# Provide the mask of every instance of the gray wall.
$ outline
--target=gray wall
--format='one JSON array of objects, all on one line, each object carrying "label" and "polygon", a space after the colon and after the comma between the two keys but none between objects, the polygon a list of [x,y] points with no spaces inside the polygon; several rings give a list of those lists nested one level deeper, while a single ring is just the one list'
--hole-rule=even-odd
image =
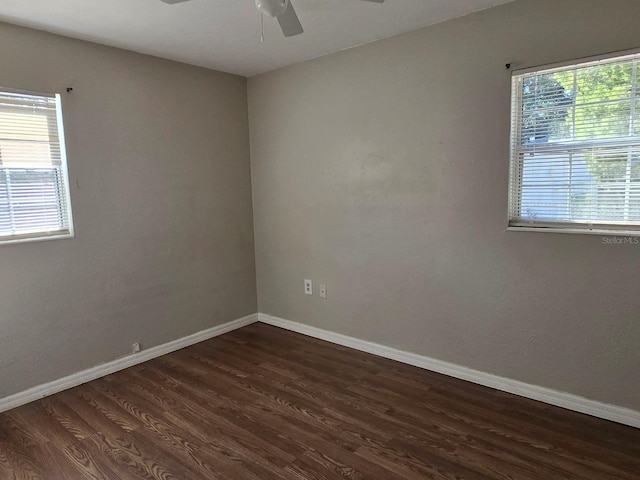
[{"label": "gray wall", "polygon": [[60,93],[68,86],[74,86],[74,93],[62,95],[76,239],[0,246],[0,398],[5,396],[127,354],[136,340],[150,347],[256,312],[256,299],[247,113],[246,79],[8,25],[0,24],[0,83],[1,87]]},{"label": "gray wall", "polygon": [[[640,4],[637,0],[521,0],[498,8],[251,78],[248,85],[259,305],[262,312],[534,384],[640,410],[640,299],[639,290],[640,246],[605,246],[600,236],[506,232],[508,168],[510,80],[505,62],[521,68],[640,46],[638,27]],[[304,277],[328,285],[328,300],[302,294]]]}]

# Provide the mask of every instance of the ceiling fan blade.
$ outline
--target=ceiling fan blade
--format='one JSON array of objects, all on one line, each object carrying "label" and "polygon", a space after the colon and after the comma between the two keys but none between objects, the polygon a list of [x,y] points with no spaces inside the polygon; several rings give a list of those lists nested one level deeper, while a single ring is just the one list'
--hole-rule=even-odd
[{"label": "ceiling fan blade", "polygon": [[160,0],[163,2],[167,4],[175,4],[185,2],[190,0]]},{"label": "ceiling fan blade", "polygon": [[364,0],[367,1],[377,3],[382,3],[385,1],[383,0]]},{"label": "ceiling fan blade", "polygon": [[304,31],[297,15],[291,2],[289,1],[287,9],[284,13],[276,17],[279,23],[285,37],[289,37],[294,36],[300,34]]}]

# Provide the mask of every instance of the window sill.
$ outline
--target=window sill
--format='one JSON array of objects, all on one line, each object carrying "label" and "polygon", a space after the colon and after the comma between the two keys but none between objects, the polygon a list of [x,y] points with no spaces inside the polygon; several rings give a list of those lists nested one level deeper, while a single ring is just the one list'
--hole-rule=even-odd
[{"label": "window sill", "polygon": [[577,234],[594,235],[614,237],[640,237],[640,230],[622,230],[597,228],[591,229],[578,228],[560,227],[531,227],[509,226],[506,231],[523,232],[550,233],[561,234]]},{"label": "window sill", "polygon": [[0,245],[20,244],[25,243],[39,242],[52,240],[69,239],[74,238],[74,232],[62,232],[64,233],[42,236],[34,237],[27,237],[8,239],[4,240],[0,239]]}]

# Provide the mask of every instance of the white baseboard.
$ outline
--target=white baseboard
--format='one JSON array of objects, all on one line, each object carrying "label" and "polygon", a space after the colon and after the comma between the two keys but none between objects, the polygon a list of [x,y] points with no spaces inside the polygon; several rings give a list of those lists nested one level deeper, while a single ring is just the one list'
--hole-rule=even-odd
[{"label": "white baseboard", "polygon": [[579,396],[502,377],[420,355],[406,352],[382,345],[366,341],[299,323],[260,313],[257,318],[260,322],[292,331],[337,344],[439,373],[531,399],[630,426],[640,428],[640,412],[623,407],[602,403]]},{"label": "white baseboard", "polygon": [[579,396],[502,377],[420,355],[407,352],[299,323],[260,313],[251,315],[130,355],[115,360],[27,390],[4,398],[0,399],[0,413],[127,368],[246,326],[257,321],[393,360],[528,398],[582,413],[638,428],[640,428],[640,412],[623,407],[603,403]]},{"label": "white baseboard", "polygon": [[0,413],[65,390],[88,382],[110,374],[178,350],[243,327],[256,322],[258,318],[257,313],[225,323],[167,343],[144,350],[138,353],[125,356],[117,359],[45,384],[37,386],[10,396],[0,399]]}]

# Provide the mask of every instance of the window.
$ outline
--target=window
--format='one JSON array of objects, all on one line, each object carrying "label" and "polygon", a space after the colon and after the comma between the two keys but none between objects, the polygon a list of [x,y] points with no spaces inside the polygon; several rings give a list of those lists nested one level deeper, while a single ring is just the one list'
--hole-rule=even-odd
[{"label": "window", "polygon": [[5,91],[0,91],[0,243],[7,243],[73,236],[72,218],[67,175],[61,111],[59,95],[39,94]]},{"label": "window", "polygon": [[510,228],[555,231],[597,232],[640,234],[640,91],[638,87],[638,68],[640,53],[619,56],[547,68],[514,72],[512,80],[511,168],[510,179],[509,222]]}]

